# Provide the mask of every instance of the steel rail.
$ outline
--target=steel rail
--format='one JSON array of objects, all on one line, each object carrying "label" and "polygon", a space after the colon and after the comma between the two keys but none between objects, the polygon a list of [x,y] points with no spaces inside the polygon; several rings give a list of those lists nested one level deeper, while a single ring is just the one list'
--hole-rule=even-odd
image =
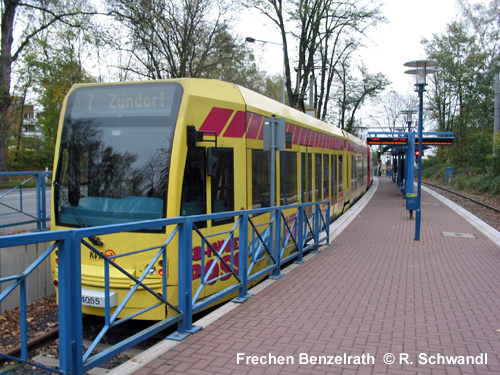
[{"label": "steel rail", "polygon": [[[50,329],[50,330],[32,338],[28,340],[27,344],[28,346],[28,352],[45,346],[49,343],[54,342],[58,337],[59,332],[59,328]],[[21,344],[6,351],[4,354],[8,356],[15,357],[19,356],[21,352]],[[8,358],[0,357],[0,365],[9,360]]]},{"label": "steel rail", "polygon": [[447,192],[458,196],[473,202],[480,205],[484,207],[492,210],[498,213],[500,213],[500,209],[496,208],[485,203],[455,191],[438,185],[427,182],[422,182],[425,184]]}]

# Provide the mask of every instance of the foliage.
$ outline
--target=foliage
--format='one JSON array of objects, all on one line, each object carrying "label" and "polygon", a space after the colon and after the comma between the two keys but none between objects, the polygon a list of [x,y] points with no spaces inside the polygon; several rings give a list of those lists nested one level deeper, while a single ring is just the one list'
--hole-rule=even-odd
[{"label": "foliage", "polygon": [[453,167],[453,176],[451,186],[453,189],[471,191],[475,193],[496,195],[500,195],[500,155],[496,155],[487,157],[487,163],[488,167],[486,172],[466,165],[456,165],[444,162],[438,157],[431,157],[423,160],[422,167],[422,178],[432,182],[444,183],[445,172],[445,168],[449,167]]},{"label": "foliage", "polygon": [[61,23],[77,28],[82,26],[81,21],[85,17],[95,13],[84,0],[71,2],[32,0],[21,2],[17,0],[4,0],[2,10],[2,36],[0,68],[0,171],[7,171],[7,145],[9,130],[13,125],[9,120],[9,113],[12,102],[11,80],[13,65],[29,47],[33,39],[56,24]]},{"label": "foliage", "polygon": [[95,82],[95,79],[82,67],[82,53],[79,49],[82,45],[82,32],[78,30],[68,30],[63,28],[60,32],[54,33],[57,35],[45,36],[34,41],[34,54],[27,56],[26,63],[33,70],[33,89],[38,95],[38,102],[42,109],[39,113],[39,120],[42,126],[44,137],[49,147],[54,147],[60,113],[64,98],[73,84],[78,83]]},{"label": "foliage", "polygon": [[53,158],[53,148],[44,147],[41,140],[34,138],[25,138],[23,141],[23,147],[18,149],[14,148],[9,148],[7,156],[8,158],[8,166],[10,171],[38,171],[45,170],[46,167],[52,166]]},{"label": "foliage", "polygon": [[439,149],[437,156],[441,161],[451,162],[455,167],[481,174],[489,172],[490,166],[488,159],[493,150],[493,102],[494,95],[492,83],[495,75],[500,71],[500,49],[491,47],[500,45],[498,17],[500,10],[500,0],[493,0],[488,7],[482,3],[471,7],[464,1],[460,1],[462,8],[462,18],[449,24],[445,32],[423,42],[429,58],[438,60],[437,72],[432,79],[433,84],[429,92],[429,109],[432,117],[438,124],[438,131],[453,131],[455,139],[453,147]]}]

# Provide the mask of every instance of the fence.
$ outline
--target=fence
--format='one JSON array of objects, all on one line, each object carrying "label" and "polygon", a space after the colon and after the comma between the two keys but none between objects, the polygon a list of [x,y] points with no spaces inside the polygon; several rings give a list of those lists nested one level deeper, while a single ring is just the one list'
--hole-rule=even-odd
[{"label": "fence", "polygon": [[[1,194],[0,195],[0,205],[12,211],[12,212],[20,214],[19,219],[9,223],[0,223],[0,229],[3,228],[36,223],[37,227],[37,230],[46,230],[47,214],[47,208],[45,183],[48,176],[52,175],[52,172],[36,172],[1,172],[0,177],[19,176],[31,176],[22,182],[17,186]],[[34,178],[36,182],[36,201],[34,210],[35,212],[30,211],[24,207],[24,200],[23,189],[26,184]],[[18,200],[14,203],[6,203],[7,197],[11,197],[18,194]]]},{"label": "fence", "polygon": [[[0,303],[10,294],[18,290],[20,297],[20,328],[21,354],[19,358],[0,353],[1,357],[17,362],[0,373],[4,373],[22,365],[28,364],[62,374],[82,374],[112,358],[120,353],[170,326],[177,324],[177,332],[169,338],[180,340],[199,329],[193,326],[192,314],[233,294],[237,294],[236,301],[245,301],[249,296],[247,289],[250,283],[266,275],[279,278],[282,265],[286,262],[294,260],[301,262],[305,250],[317,251],[320,243],[329,241],[329,201],[298,205],[205,215],[155,220],[151,221],[71,230],[21,234],[0,237],[0,252],[9,247],[39,243],[53,243],[23,273],[0,278],[0,284],[10,283],[0,295]],[[33,363],[28,358],[27,334],[28,330],[26,299],[28,279],[39,266],[46,262],[54,251],[57,251],[58,263],[59,315],[59,369],[50,369],[42,365]],[[82,343],[82,313],[81,254],[82,246],[89,249],[104,260],[105,290],[105,324],[85,353]],[[157,246],[108,257],[87,241],[88,237],[160,227],[165,226],[169,235],[165,242]],[[110,329],[136,317],[141,313],[162,306],[173,312],[170,316],[99,353],[92,353]],[[158,293],[148,287],[144,280],[155,263],[160,259],[166,264],[167,248],[170,244],[170,251],[177,250],[179,278],[177,304],[167,300],[166,272],[162,277],[162,292]],[[193,290],[193,258],[192,245],[194,236],[201,237],[203,253],[208,246],[223,267],[225,273],[212,278],[211,274],[216,261],[205,271],[205,264],[201,268],[201,282],[198,290]],[[215,249],[211,244],[209,236],[204,236],[196,225],[199,221],[234,218],[234,224],[231,230],[218,234],[226,237],[222,246]],[[130,278],[132,286],[126,298],[120,302],[112,314],[110,306],[110,272],[113,268]],[[130,316],[118,318],[132,296],[140,288],[154,296],[155,303]],[[151,260],[140,275],[131,274],[119,266],[119,258],[128,256],[142,252]],[[201,299],[203,289],[222,278],[234,278],[234,283],[214,295]],[[263,224],[255,224],[253,218],[269,214],[269,221]],[[239,250],[235,250],[234,237],[239,236]],[[269,262],[267,266],[255,271],[263,261]],[[286,257],[286,249],[294,248]],[[223,257],[223,253],[230,254],[230,259]],[[239,267],[236,267],[235,257],[239,259]]]}]

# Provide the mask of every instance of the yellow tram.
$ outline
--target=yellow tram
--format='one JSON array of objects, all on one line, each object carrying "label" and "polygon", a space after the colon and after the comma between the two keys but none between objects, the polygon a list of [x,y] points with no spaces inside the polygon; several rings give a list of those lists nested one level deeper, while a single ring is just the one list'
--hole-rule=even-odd
[{"label": "yellow tram", "polygon": [[[278,152],[276,159],[276,205],[282,205],[331,200],[331,218],[339,216],[366,191],[369,185],[369,147],[359,139],[331,125],[237,85],[215,80],[183,79],[107,84],[77,84],[72,87],[64,102],[59,126],[54,164],[54,178],[51,229],[65,229],[132,222],[163,218],[241,210],[270,206],[269,153],[263,150],[263,121],[267,117],[285,118],[286,150]],[[87,248],[82,247],[82,302],[84,314],[103,315],[104,274],[103,261]],[[108,257],[136,249],[152,247],[164,242],[168,234],[164,228],[154,228],[148,231],[120,233],[103,236],[93,245]],[[168,251],[166,264],[159,263],[145,281],[152,290],[161,291],[162,272],[167,272],[167,296],[169,301],[177,301],[177,251]],[[130,279],[111,268],[112,306],[116,306],[131,288]],[[216,260],[209,252],[202,254],[198,243],[193,243],[193,287],[200,284],[201,257],[207,266]],[[154,296],[139,288],[123,312],[126,316],[154,303]],[[151,260],[139,255],[120,259],[120,265],[130,273],[138,276]],[[232,228],[232,220],[208,220],[199,226],[205,236]],[[170,314],[165,308],[156,308],[136,318],[159,321]],[[205,295],[217,292],[232,280],[220,279],[205,289]],[[52,260],[52,273],[57,284],[58,267],[56,254]],[[214,276],[224,268],[215,266]],[[213,245],[217,249],[217,237]]]}]

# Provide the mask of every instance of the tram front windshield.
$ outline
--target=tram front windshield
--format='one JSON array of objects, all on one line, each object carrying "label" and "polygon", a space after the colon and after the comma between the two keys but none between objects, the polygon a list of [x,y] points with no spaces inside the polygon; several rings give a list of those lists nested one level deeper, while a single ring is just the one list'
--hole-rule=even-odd
[{"label": "tram front windshield", "polygon": [[54,185],[56,201],[56,224],[64,226],[87,227],[163,218],[165,213],[172,144],[182,93],[182,87],[176,83],[146,83],[139,84],[81,87],[73,91],[69,96],[63,124],[59,160]]}]

